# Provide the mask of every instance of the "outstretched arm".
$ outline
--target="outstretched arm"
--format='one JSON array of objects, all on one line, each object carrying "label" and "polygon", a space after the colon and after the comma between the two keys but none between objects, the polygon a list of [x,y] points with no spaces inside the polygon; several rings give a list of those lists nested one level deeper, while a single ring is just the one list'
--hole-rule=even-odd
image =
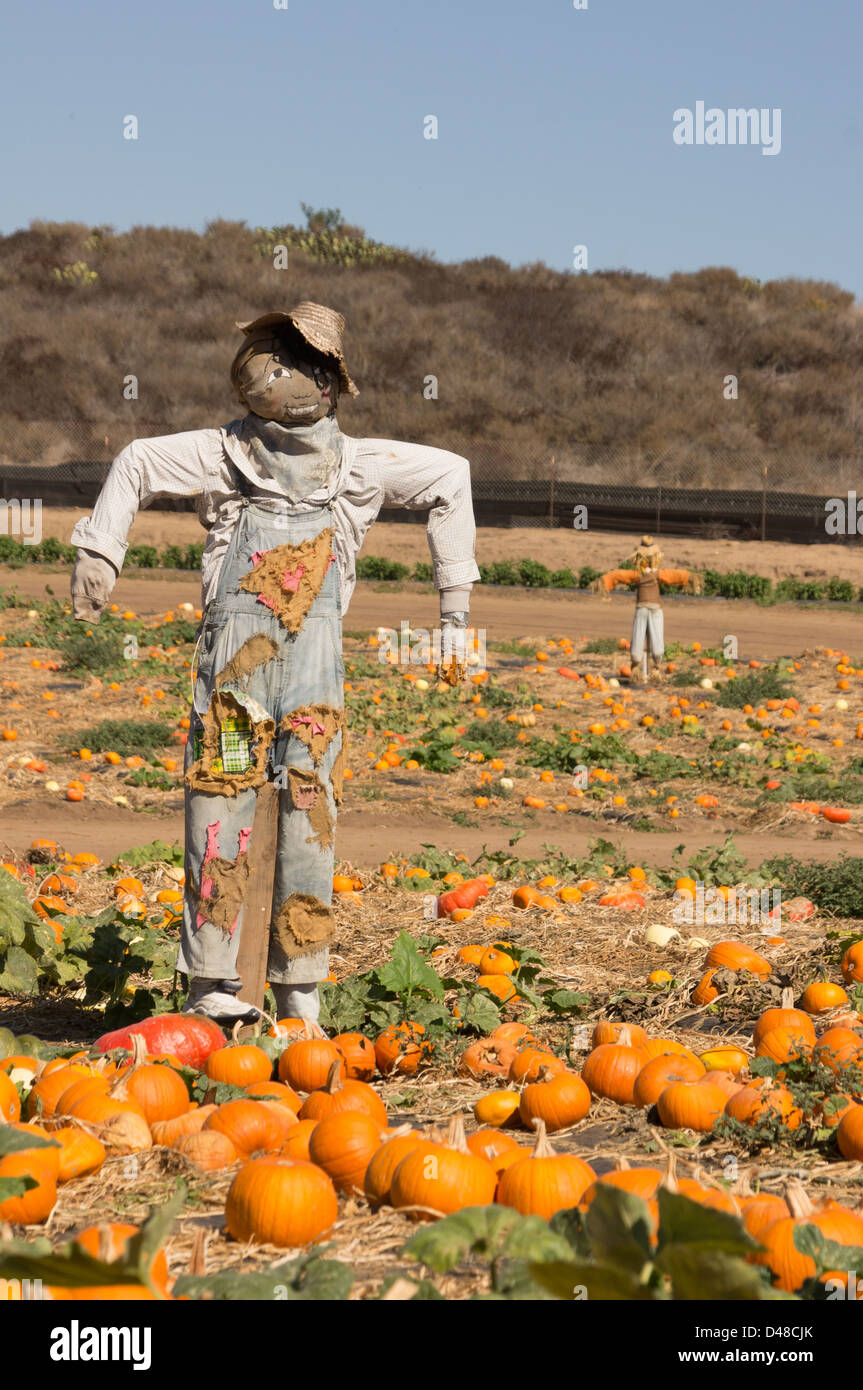
[{"label": "outstretched arm", "polygon": [[594,592],[608,595],[617,586],[623,584],[630,584],[636,582],[638,578],[638,571],[634,569],[615,569],[600,575],[591,586]]},{"label": "outstretched arm", "polygon": [[449,451],[405,442],[385,440],[363,440],[360,451],[363,459],[375,472],[383,507],[428,510],[427,536],[431,557],[435,587],[439,590],[443,659],[440,673],[452,685],[464,678],[466,663],[458,658],[458,631],[466,629],[472,585],[480,577],[475,558],[475,523],[473,513],[469,464],[466,459]]},{"label": "outstretched arm", "polygon": [[659,571],[659,582],[666,587],[679,587],[690,593],[699,594],[703,591],[701,577],[698,573],[684,569],[664,569]]},{"label": "outstretched arm", "polygon": [[128,532],[139,508],[162,496],[186,497],[225,488],[225,464],[219,429],[208,429],[133,441],[115,458],[91,515],[77,522],[70,541],[79,548],[71,585],[75,617],[96,622],[107,603],[126,556]]}]

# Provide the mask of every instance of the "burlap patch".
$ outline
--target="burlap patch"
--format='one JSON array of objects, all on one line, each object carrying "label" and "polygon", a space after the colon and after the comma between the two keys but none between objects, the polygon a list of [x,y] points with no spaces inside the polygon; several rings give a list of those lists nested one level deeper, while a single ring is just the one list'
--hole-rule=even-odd
[{"label": "burlap patch", "polygon": [[218,795],[233,796],[241,790],[262,785],[266,779],[268,754],[275,734],[275,722],[269,718],[252,723],[251,764],[244,772],[225,772],[213,768],[213,764],[220,756],[220,725],[225,719],[243,717],[246,712],[242,704],[230,692],[217,690],[213,694],[209,709],[202,717],[203,737],[201,757],[194,762],[185,775],[186,782],[192,789]]},{"label": "burlap patch", "polygon": [[189,883],[198,914],[197,927],[208,921],[220,928],[229,937],[233,935],[246,893],[250,870],[250,861],[246,851],[252,828],[240,830],[236,861],[227,860],[214,853],[219,822],[208,827],[207,856],[201,865],[200,884]]},{"label": "burlap patch", "polygon": [[240,682],[260,666],[278,655],[279,647],[275,640],[264,634],[258,633],[247,639],[216,677],[216,688],[220,690],[223,686]]},{"label": "burlap patch", "polygon": [[308,815],[313,834],[307,842],[317,842],[321,849],[328,849],[333,844],[334,820],[331,814],[324,787],[315,772],[291,767],[288,771],[288,782],[292,802],[295,809],[305,811]]},{"label": "burlap patch", "polygon": [[253,569],[240,580],[239,588],[257,595],[259,601],[269,608],[289,632],[296,633],[300,630],[304,617],[320,591],[327,570],[332,559],[331,541],[333,529],[327,528],[316,537],[296,545],[284,545],[276,547],[256,557]]},{"label": "burlap patch", "polygon": [[312,953],[329,944],[335,939],[335,919],[331,908],[312,895],[294,892],[282,904],[273,925],[273,932],[285,955],[290,958]]},{"label": "burlap patch", "polygon": [[322,704],[310,704],[292,711],[284,717],[279,727],[281,731],[287,732],[299,739],[307,748],[314,764],[318,765],[327,749],[339,730],[344,727],[345,717],[344,709]]}]

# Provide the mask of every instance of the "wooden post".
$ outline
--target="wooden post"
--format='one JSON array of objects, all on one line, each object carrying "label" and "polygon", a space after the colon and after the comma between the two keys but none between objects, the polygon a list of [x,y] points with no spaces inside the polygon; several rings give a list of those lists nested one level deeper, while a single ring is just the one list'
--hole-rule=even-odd
[{"label": "wooden post", "polygon": [[551,462],[550,488],[549,507],[549,527],[554,527],[554,505],[555,483],[555,456],[551,455]]},{"label": "wooden post", "polygon": [[240,943],[237,966],[237,972],[243,983],[240,999],[259,1009],[263,1008],[266,982],[276,858],[279,798],[279,790],[274,783],[267,781],[258,789],[252,832],[249,845],[250,872],[246,897],[243,905]]},{"label": "wooden post", "polygon": [[766,462],[763,466],[762,477],[762,496],[761,519],[761,539],[763,543],[766,539],[766,523],[767,501],[767,478],[768,470]]}]

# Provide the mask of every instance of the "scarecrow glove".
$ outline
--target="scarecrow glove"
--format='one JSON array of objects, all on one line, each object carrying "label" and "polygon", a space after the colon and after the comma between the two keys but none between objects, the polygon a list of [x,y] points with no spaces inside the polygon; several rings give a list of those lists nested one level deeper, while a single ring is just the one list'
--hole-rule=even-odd
[{"label": "scarecrow glove", "polygon": [[79,549],[71,578],[71,593],[75,619],[97,623],[109,600],[117,577],[117,571],[112,564],[101,555],[85,549]]},{"label": "scarecrow glove", "polygon": [[438,682],[451,687],[457,686],[465,680],[467,672],[467,648],[466,633],[469,615],[467,611],[442,614],[440,619],[441,631],[441,658],[437,672]]}]

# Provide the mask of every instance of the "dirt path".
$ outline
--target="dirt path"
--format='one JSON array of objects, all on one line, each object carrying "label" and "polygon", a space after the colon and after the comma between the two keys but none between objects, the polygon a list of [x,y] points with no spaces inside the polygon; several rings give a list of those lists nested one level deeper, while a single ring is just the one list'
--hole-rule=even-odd
[{"label": "dirt path", "polygon": [[[5,808],[0,814],[0,847],[20,853],[28,849],[35,834],[55,840],[71,853],[90,851],[106,863],[124,850],[159,839],[172,843],[184,840],[183,812],[176,806],[164,815],[146,815],[121,808],[84,803],[74,805],[45,797]],[[426,842],[475,857],[486,847],[491,851],[508,848],[509,830],[462,827],[445,818],[425,813],[408,819],[367,808],[345,808],[339,818],[336,847],[338,859],[368,871],[397,853],[403,856],[418,852]],[[582,822],[569,818],[530,827],[516,845],[520,857],[541,858],[544,844],[552,843],[574,856],[585,853],[590,840],[600,837],[625,846],[634,863],[670,864],[676,846],[685,841],[687,853],[723,843],[727,831],[719,822],[714,828],[660,833],[617,831],[597,821]],[[801,858],[828,861],[835,858],[842,848],[854,854],[860,842],[851,836],[841,842],[834,828],[828,839],[797,835],[793,848]],[[787,853],[791,847],[786,837],[753,833],[735,834],[735,844],[753,867],[769,856]]]},{"label": "dirt path", "polygon": [[[827,646],[847,650],[852,659],[863,650],[863,614],[854,610],[815,604],[782,604],[764,609],[753,602],[671,597],[665,603],[666,639],[717,647],[729,633],[737,637],[740,660],[797,655],[808,648]],[[486,630],[488,643],[530,636],[530,640],[564,634],[574,637],[630,636],[633,607],[633,598],[625,593],[606,600],[583,592],[513,590],[476,586],[470,615],[475,626]],[[398,630],[402,620],[417,626],[434,627],[438,611],[436,595],[425,586],[409,584],[397,590],[378,591],[373,583],[359,583],[345,618],[346,630],[373,631],[380,625]],[[157,572],[120,578],[113,597],[120,607],[144,615],[162,612],[183,602],[200,604],[200,585],[194,577],[164,577]],[[0,567],[0,587],[14,587],[27,597],[44,598],[47,584],[59,597],[68,591],[69,568],[50,572],[41,568],[12,570]]]}]

